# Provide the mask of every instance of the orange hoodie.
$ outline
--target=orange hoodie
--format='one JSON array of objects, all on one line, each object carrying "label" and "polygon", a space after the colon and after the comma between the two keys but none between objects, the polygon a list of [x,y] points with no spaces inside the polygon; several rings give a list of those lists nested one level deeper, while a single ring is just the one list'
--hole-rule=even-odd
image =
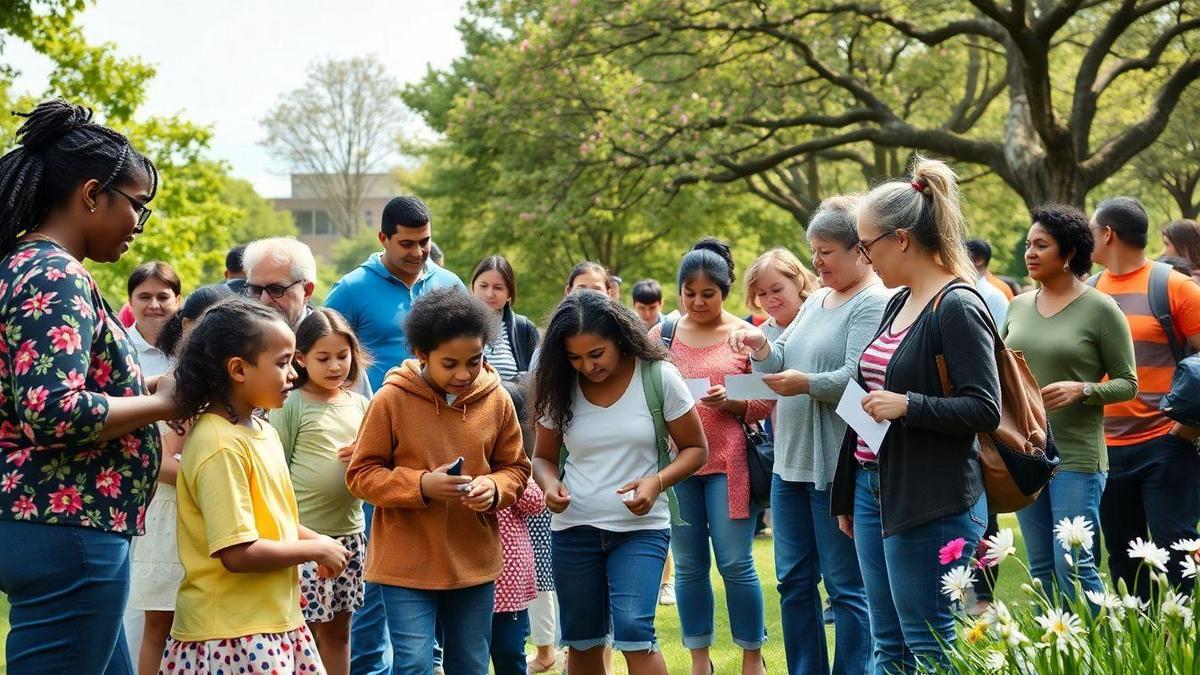
[{"label": "orange hoodie", "polygon": [[[375,506],[364,575],[370,582],[426,590],[445,590],[469,587],[495,580],[502,570],[502,550],[495,511],[506,509],[521,497],[532,468],[523,451],[521,431],[513,404],[494,370],[486,364],[473,385],[450,405],[422,377],[418,361],[410,359],[387,374],[383,387],[375,394],[364,417],[346,479],[351,493]],[[455,461],[460,455],[464,457],[463,476],[488,476],[496,482],[499,497],[494,512],[478,513],[461,504],[422,498],[420,478],[437,467]]]}]

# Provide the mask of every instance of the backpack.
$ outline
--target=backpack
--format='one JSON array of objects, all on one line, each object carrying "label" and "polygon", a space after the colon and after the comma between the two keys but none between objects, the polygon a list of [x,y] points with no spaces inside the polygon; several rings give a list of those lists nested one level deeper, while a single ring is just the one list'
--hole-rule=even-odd
[{"label": "backpack", "polygon": [[[1164,331],[1176,363],[1176,368],[1169,392],[1160,400],[1159,409],[1168,418],[1183,425],[1193,427],[1200,426],[1200,356],[1193,355],[1189,344],[1181,342],[1171,317],[1168,286],[1173,267],[1165,263],[1154,261],[1152,265],[1147,293],[1151,313]],[[1096,288],[1102,272],[1089,277],[1088,285]]]},{"label": "backpack", "polygon": [[[1001,388],[1001,420],[997,430],[978,434],[980,450],[979,458],[990,514],[1015,512],[1033,503],[1058,469],[1060,459],[1046,415],[1040,388],[1021,353],[1006,347],[989,313],[984,311],[985,319],[994,337],[996,362]],[[941,329],[934,331],[935,357],[944,396],[950,396],[953,389],[944,355]],[[945,295],[953,290],[964,289],[983,299],[977,289],[967,284],[955,283],[942,290],[934,301],[932,320],[936,322],[938,308]]]},{"label": "backpack", "polygon": [[[774,454],[773,436],[760,424],[749,425],[742,419],[741,424],[746,441],[745,447],[749,481],[750,505],[769,509],[775,452]],[[661,339],[663,344],[669,351],[673,342],[677,319],[667,319],[662,322]]]},{"label": "backpack", "polygon": [[[645,399],[653,420],[655,431],[659,471],[671,464],[670,439],[663,410],[664,405],[662,361],[639,361],[639,365]],[[684,526],[688,524],[681,519],[677,497],[672,487],[667,487],[666,491],[672,526]],[[564,442],[560,449],[559,460],[559,480],[564,478],[567,459],[569,454],[568,449]]]}]

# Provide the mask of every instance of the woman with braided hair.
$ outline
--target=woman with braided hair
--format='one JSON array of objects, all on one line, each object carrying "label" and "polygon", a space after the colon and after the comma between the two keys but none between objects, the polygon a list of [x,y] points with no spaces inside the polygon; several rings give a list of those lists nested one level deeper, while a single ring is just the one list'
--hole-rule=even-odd
[{"label": "woman with braided hair", "polygon": [[18,147],[0,158],[0,376],[0,452],[5,456],[0,475],[0,589],[12,603],[6,656],[10,673],[133,673],[132,665],[120,624],[130,585],[129,552],[131,536],[143,533],[145,510],[159,469],[160,437],[153,423],[175,417],[174,380],[164,377],[152,394],[143,379],[133,344],[82,262],[118,261],[147,222],[157,185],[156,169],[123,135],[93,122],[91,111],[59,99],[37,105],[16,133]]}]

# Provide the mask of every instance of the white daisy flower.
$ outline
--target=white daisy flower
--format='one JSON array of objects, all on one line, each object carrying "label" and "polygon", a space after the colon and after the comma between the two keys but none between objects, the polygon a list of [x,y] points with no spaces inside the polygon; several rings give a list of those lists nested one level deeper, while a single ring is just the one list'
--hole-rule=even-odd
[{"label": "white daisy flower", "polygon": [[1008,663],[1005,653],[996,651],[992,651],[987,655],[986,664],[989,670],[993,672],[999,672],[1005,669]]},{"label": "white daisy flower", "polygon": [[982,618],[990,626],[995,626],[1009,624],[1013,623],[1013,617],[1010,611],[1002,601],[996,600],[988,607]]},{"label": "white daisy flower", "polygon": [[1013,622],[1007,622],[1009,623],[997,624],[996,631],[998,637],[1011,647],[1017,647],[1032,641],[1022,632],[1017,624]]},{"label": "white daisy flower", "polygon": [[952,599],[961,603],[965,602],[967,593],[973,586],[975,579],[972,571],[966,566],[959,566],[946,573],[941,577],[942,585],[942,592]]},{"label": "white daisy flower", "polygon": [[1114,594],[1107,592],[1101,592],[1090,590],[1086,590],[1085,594],[1090,603],[1098,607],[1112,611],[1123,611],[1124,607],[1120,597]]},{"label": "white daisy flower", "polygon": [[1131,595],[1124,595],[1121,600],[1124,607],[1129,610],[1145,612],[1149,607],[1149,602]]},{"label": "white daisy flower", "polygon": [[1166,572],[1166,565],[1169,560],[1169,552],[1157,546],[1153,543],[1144,541],[1139,537],[1130,543],[1127,554],[1131,558],[1136,558],[1141,559],[1149,566],[1162,572]]},{"label": "white daisy flower", "polygon": [[1192,611],[1187,605],[1189,600],[1188,596],[1171,591],[1168,592],[1161,605],[1161,611],[1164,617],[1173,618],[1190,619]]},{"label": "white daisy flower", "polygon": [[1170,547],[1174,550],[1184,552],[1194,555],[1200,553],[1200,539],[1184,539],[1176,542]]},{"label": "white daisy flower", "polygon": [[1064,549],[1069,552],[1076,547],[1086,550],[1090,550],[1093,544],[1094,536],[1094,531],[1091,523],[1084,516],[1077,516],[1073,518],[1064,518],[1057,523],[1054,529],[1055,535]]},{"label": "white daisy flower", "polygon": [[1200,571],[1196,559],[1191,555],[1187,555],[1181,562],[1181,566],[1183,570],[1183,577],[1190,579],[1195,578]]},{"label": "white daisy flower", "polygon": [[985,555],[986,561],[992,565],[1000,565],[1009,555],[1015,555],[1017,551],[1014,544],[1014,531],[1010,528],[1005,528],[986,540],[988,543],[987,551]]},{"label": "white daisy flower", "polygon": [[1079,617],[1070,612],[1056,608],[1052,608],[1045,614],[1034,618],[1045,631],[1043,641],[1054,642],[1061,648],[1077,642],[1082,629],[1082,624]]}]

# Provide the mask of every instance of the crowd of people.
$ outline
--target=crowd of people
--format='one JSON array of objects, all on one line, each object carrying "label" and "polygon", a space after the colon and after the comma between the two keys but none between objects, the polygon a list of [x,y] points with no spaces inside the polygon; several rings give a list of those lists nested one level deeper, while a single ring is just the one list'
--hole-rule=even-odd
[{"label": "crowd of people", "polygon": [[[676,278],[678,309],[665,315],[662,283],[639,280],[624,306],[619,276],[588,260],[568,272],[562,300],[539,322],[517,313],[518,273],[502,255],[486,256],[464,281],[433,259],[432,216],[419,198],[397,196],[382,212],[378,252],[336,283],[319,309],[311,304],[319,262],[293,237],[252,241],[229,252],[224,280],[186,290],[168,261],[147,261],[128,277],[126,305],[115,312],[81,262],[116,262],[148,223],[159,174],[123,135],[93,122],[89,111],[60,100],[39,104],[17,132],[18,147],[0,159],[0,443],[0,587],[10,602],[9,673],[489,673],[608,673],[616,651],[635,675],[667,673],[654,623],[659,604],[676,604],[693,675],[716,672],[710,654],[726,624],[746,675],[766,673],[762,644],[779,631],[790,673],[898,673],[938,667],[955,635],[955,609],[941,589],[943,544],[960,539],[967,558],[996,543],[975,439],[1000,425],[1001,387],[995,355],[1000,343],[1022,351],[1038,383],[1062,463],[1035,502],[1017,513],[1033,576],[1062,596],[1098,587],[1105,552],[1112,577],[1150,595],[1125,546],[1138,537],[1164,542],[1196,538],[1200,509],[1200,430],[1175,424],[1158,410],[1179,360],[1200,346],[1200,225],[1184,220],[1163,228],[1164,260],[1146,259],[1150,220],[1137,200],[1119,196],[1100,202],[1090,217],[1071,206],[1048,204],[1029,213],[1024,261],[1034,288],[1022,289],[990,272],[987,242],[968,240],[955,173],[943,162],[918,158],[909,177],[824,201],[805,229],[812,269],[785,247],[762,252],[746,272],[743,288],[753,321],[730,305],[737,278],[731,245],[705,237],[681,257]],[[752,547],[761,513],[769,502],[782,626],[769,626]],[[852,382],[867,392],[860,406],[874,420],[893,422],[879,446],[859,438],[834,409]],[[1103,532],[1105,542],[1065,562],[1054,542],[1054,523],[1079,516]],[[774,463],[765,485],[755,485],[747,439],[763,435],[773,441]],[[725,378],[757,372],[773,398],[731,400]],[[982,576],[970,612],[984,612],[996,578]],[[724,584],[726,617],[717,617],[711,573],[713,562]],[[1169,581],[1184,587],[1182,552],[1174,551]],[[834,653],[826,649],[825,622],[834,625]]]}]

